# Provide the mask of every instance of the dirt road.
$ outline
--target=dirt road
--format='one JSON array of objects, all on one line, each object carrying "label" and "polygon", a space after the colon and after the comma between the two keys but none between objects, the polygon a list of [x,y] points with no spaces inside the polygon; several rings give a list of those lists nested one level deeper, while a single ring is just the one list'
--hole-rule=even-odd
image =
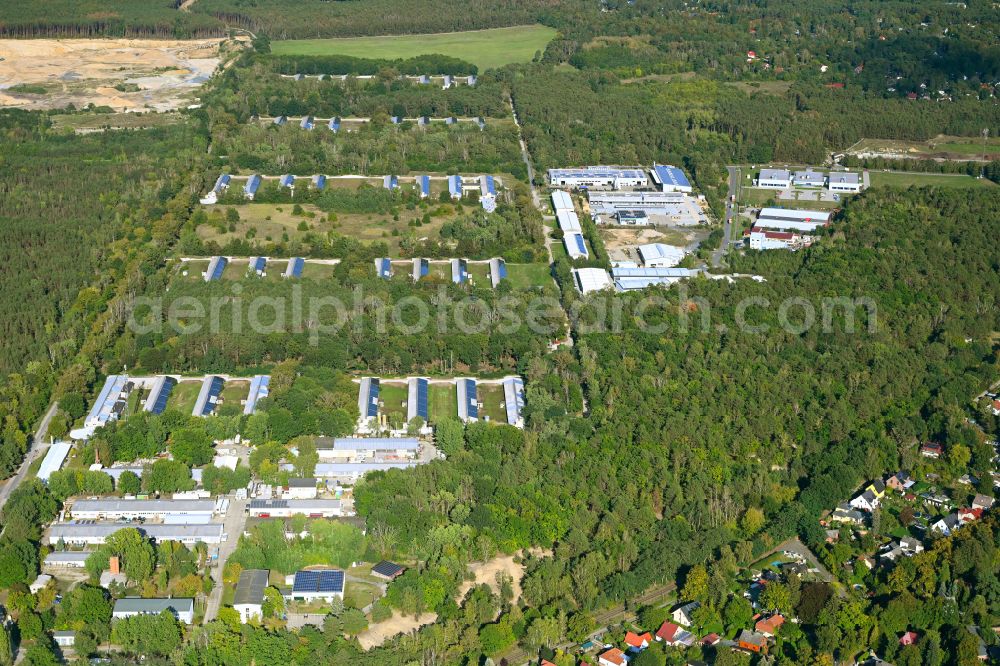
[{"label": "dirt road", "polygon": [[56,415],[58,403],[53,402],[44,416],[29,444],[29,448],[21,465],[15,475],[4,483],[0,489],[0,511],[8,499],[10,494],[25,478],[32,464],[47,448],[43,443],[47,436],[47,431],[52,419]]}]

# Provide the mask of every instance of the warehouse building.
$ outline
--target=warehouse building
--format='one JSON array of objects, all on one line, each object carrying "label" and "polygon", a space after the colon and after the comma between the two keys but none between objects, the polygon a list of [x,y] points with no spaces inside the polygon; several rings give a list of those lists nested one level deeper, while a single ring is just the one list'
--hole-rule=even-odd
[{"label": "warehouse building", "polygon": [[190,598],[150,598],[127,597],[116,600],[113,610],[112,621],[140,615],[159,615],[164,611],[168,611],[184,624],[192,624],[194,617],[194,600]]},{"label": "warehouse building", "polygon": [[312,518],[328,518],[342,516],[342,501],[337,499],[251,499],[248,506],[247,512],[250,517],[263,518],[286,518],[295,515],[302,515]]},{"label": "warehouse building", "polygon": [[75,522],[58,523],[52,526],[46,539],[47,544],[57,544],[61,541],[69,545],[103,545],[106,539],[119,530],[129,528],[137,529],[148,538],[158,543],[169,541],[177,541],[189,546],[200,542],[208,544],[220,544],[225,536],[223,523],[191,524],[144,524],[124,522],[73,521]]},{"label": "warehouse building", "polygon": [[[423,419],[425,425],[429,420],[429,379],[421,377],[413,377],[408,379],[407,420],[409,422],[418,417]],[[415,453],[419,445],[415,440],[412,441],[413,447],[411,450]]]},{"label": "warehouse building", "polygon": [[578,233],[582,232],[582,228],[580,224],[578,215],[573,210],[557,210],[556,213],[557,222],[560,229],[564,234],[571,233]]},{"label": "warehouse building", "polygon": [[375,258],[375,264],[378,277],[384,279],[389,279],[392,275],[392,269],[391,260],[388,258]]},{"label": "warehouse building", "polygon": [[767,207],[762,209],[759,214],[755,226],[767,229],[788,230],[806,232],[811,232],[828,224],[830,219],[830,213],[821,211],[799,210]]},{"label": "warehouse building", "polygon": [[228,264],[228,260],[226,257],[218,256],[212,256],[207,269],[202,275],[204,281],[206,282],[217,281],[221,279],[226,267]]},{"label": "warehouse building", "polygon": [[563,240],[566,251],[571,259],[587,259],[589,255],[583,235],[578,232],[564,234]]},{"label": "warehouse building", "polygon": [[244,197],[252,201],[261,184],[261,176],[256,174],[250,176],[244,186]]},{"label": "warehouse building", "polygon": [[699,271],[695,269],[673,268],[654,268],[612,267],[612,273],[615,289],[620,292],[647,288],[652,286],[671,285],[681,280],[690,278],[698,275]]},{"label": "warehouse building", "polygon": [[262,569],[244,569],[240,574],[233,600],[233,607],[240,615],[241,623],[245,624],[253,620],[261,620],[263,616],[262,608],[264,600],[264,592],[268,585],[269,571]]},{"label": "warehouse building", "polygon": [[221,499],[217,501],[210,499],[201,500],[147,499],[82,499],[74,501],[68,511],[75,520],[105,520],[109,521],[130,520],[163,520],[170,516],[191,517],[199,516],[209,518],[218,513],[224,513],[227,500]]},{"label": "warehouse building", "polygon": [[393,469],[409,469],[422,463],[414,460],[375,460],[363,462],[321,462],[316,465],[314,473],[318,478],[342,480],[346,482],[352,482],[373,471],[387,471]]},{"label": "warehouse building", "polygon": [[328,128],[335,133],[339,132],[341,125],[341,121],[340,117],[334,117],[329,120],[328,124]]},{"label": "warehouse building", "polygon": [[305,263],[304,259],[300,257],[294,257],[289,259],[285,270],[283,274],[283,278],[301,278]]},{"label": "warehouse building", "polygon": [[59,441],[51,444],[48,449],[37,472],[37,478],[47,483],[52,473],[59,471],[67,458],[72,446],[72,442],[63,441]]},{"label": "warehouse building", "polygon": [[50,570],[79,569],[84,569],[86,565],[86,560],[94,551],[53,551],[47,555],[42,566]]},{"label": "warehouse building", "polygon": [[217,202],[229,185],[232,177],[228,174],[221,174],[218,178],[212,190],[204,197],[200,198],[200,203],[208,205],[217,203]]},{"label": "warehouse building", "polygon": [[615,217],[619,225],[626,226],[650,226],[652,221],[646,211],[642,210],[633,210],[620,210],[615,213]]},{"label": "warehouse building", "polygon": [[71,431],[70,436],[74,439],[89,439],[95,430],[119,419],[126,407],[128,396],[136,385],[125,375],[109,375],[105,382],[84,422],[84,427]]},{"label": "warehouse building", "polygon": [[387,175],[383,177],[383,188],[392,191],[398,189],[399,186],[398,181],[398,177],[394,175]]},{"label": "warehouse building", "polygon": [[463,284],[467,283],[469,279],[468,268],[468,264],[465,259],[455,258],[451,260],[451,279],[454,284]]},{"label": "warehouse building", "polygon": [[660,222],[686,226],[708,223],[707,218],[695,199],[689,195],[681,192],[589,192],[588,197],[591,215],[596,218],[603,215],[617,217],[619,222],[628,223],[628,219],[623,220],[621,214],[635,215],[636,210],[644,213],[648,221],[637,219],[633,223],[657,223],[653,216],[664,218]]},{"label": "warehouse building", "polygon": [[571,269],[576,287],[581,294],[586,294],[611,288],[613,285],[607,271],[600,268],[582,268],[578,269]]},{"label": "warehouse building", "polygon": [[554,211],[558,214],[559,211],[574,211],[574,206],[570,194],[562,190],[554,190],[551,194],[551,198]]},{"label": "warehouse building", "polygon": [[428,275],[429,273],[429,260],[422,258],[413,258],[413,264],[412,277],[415,282]]},{"label": "warehouse building", "polygon": [[251,257],[248,264],[248,275],[259,277],[263,277],[266,275],[267,257],[257,256],[255,257]]},{"label": "warehouse building", "polygon": [[295,176],[291,174],[283,174],[279,179],[279,183],[281,187],[285,187],[291,190],[295,190],[294,189]]},{"label": "warehouse building", "polygon": [[311,130],[314,128],[314,120],[313,116],[304,116],[300,121],[300,129]]},{"label": "warehouse building", "polygon": [[859,177],[859,174],[850,172],[839,172],[835,173],[831,172],[829,177],[828,188],[830,192],[845,193],[859,193],[863,187]]},{"label": "warehouse building", "polygon": [[663,192],[674,192],[691,193],[693,189],[688,179],[681,169],[668,165],[658,165],[654,163],[652,170],[652,177],[655,185]]},{"label": "warehouse building", "polygon": [[175,377],[160,375],[155,379],[144,404],[144,411],[154,414],[160,414],[164,411],[170,395],[177,382]]},{"label": "warehouse building", "polygon": [[270,375],[256,375],[252,378],[247,398],[244,401],[243,415],[251,415],[255,413],[258,401],[265,398],[269,395],[269,389]]},{"label": "warehouse building", "polygon": [[683,259],[685,255],[685,251],[681,248],[660,243],[653,243],[639,246],[637,250],[644,266],[651,268],[671,268],[677,266]]},{"label": "warehouse building", "polygon": [[361,424],[366,426],[371,419],[377,418],[379,406],[380,379],[372,377],[365,377],[360,380],[358,404]]},{"label": "warehouse building", "polygon": [[202,417],[211,415],[218,405],[225,382],[222,377],[215,375],[208,375],[202,381],[202,385],[192,411],[192,415]]},{"label": "warehouse building", "polygon": [[458,418],[464,422],[469,422],[478,420],[478,411],[479,405],[477,397],[477,383],[475,379],[471,378],[461,378],[456,381],[457,404]]},{"label": "warehouse building", "polygon": [[452,199],[461,199],[463,194],[463,184],[461,176],[457,175],[448,176],[448,186],[450,195]]},{"label": "warehouse building", "polygon": [[320,191],[324,189],[327,181],[326,175],[322,174],[317,174],[312,177],[311,182],[313,189]]},{"label": "warehouse building", "polygon": [[786,231],[776,231],[763,229],[755,227],[748,232],[748,248],[755,250],[788,249],[794,249],[805,244],[805,237],[795,233]]},{"label": "warehouse building", "polygon": [[795,172],[794,177],[794,186],[802,188],[822,188],[826,182],[826,176],[822,173],[807,169],[808,170]]},{"label": "warehouse building", "polygon": [[628,187],[645,187],[649,184],[646,173],[643,169],[612,166],[589,166],[577,168],[550,169],[548,173],[549,181],[552,186],[558,186],[583,189],[590,188],[601,188],[620,189]]},{"label": "warehouse building", "polygon": [[[334,459],[352,459],[376,457],[414,458],[420,450],[420,441],[414,437],[345,437],[341,438],[317,437],[316,442],[317,452],[321,460]],[[424,395],[426,400],[426,392],[427,380],[423,378],[410,378],[410,394],[412,395],[414,382],[424,382]],[[420,390],[418,385],[418,398],[417,410],[421,410],[420,395]],[[426,414],[426,401],[421,407]]]},{"label": "warehouse building", "polygon": [[420,191],[421,198],[428,198],[431,192],[430,181],[430,177],[427,175],[421,175],[416,177],[416,181]]},{"label": "warehouse building", "polygon": [[494,258],[490,260],[490,277],[493,288],[497,288],[500,282],[508,277],[507,267],[503,258]]},{"label": "warehouse building", "polygon": [[792,182],[791,175],[788,170],[774,169],[762,169],[755,184],[757,187],[773,189],[786,189],[790,187]]},{"label": "warehouse building", "polygon": [[287,595],[288,600],[305,602],[321,600],[328,602],[332,602],[334,598],[343,599],[344,594],[345,576],[344,572],[336,569],[326,569],[322,570],[300,570],[294,574],[291,591]]},{"label": "warehouse building", "polygon": [[525,405],[525,392],[523,380],[519,377],[508,377],[503,380],[503,384],[505,403],[505,410],[508,424],[520,428],[524,428],[524,423],[522,412]]},{"label": "warehouse building", "polygon": [[492,175],[482,175],[479,180],[480,190],[480,203],[483,209],[487,212],[494,212],[496,208],[496,189],[494,179]]},{"label": "warehouse building", "polygon": [[287,122],[287,116],[281,115],[274,118],[273,124],[277,126],[284,126]]}]

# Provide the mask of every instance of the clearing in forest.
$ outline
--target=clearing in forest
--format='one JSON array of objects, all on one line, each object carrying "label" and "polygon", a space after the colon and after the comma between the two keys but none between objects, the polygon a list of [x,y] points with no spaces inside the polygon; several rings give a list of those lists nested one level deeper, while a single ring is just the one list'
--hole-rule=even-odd
[{"label": "clearing in forest", "polygon": [[406,59],[421,55],[438,54],[457,58],[474,64],[482,70],[514,63],[531,61],[537,51],[543,51],[548,42],[555,36],[557,30],[541,25],[529,25],[473,31],[416,35],[381,36],[348,38],[289,40],[272,42],[271,49],[274,54],[311,56],[338,55],[377,59]]}]

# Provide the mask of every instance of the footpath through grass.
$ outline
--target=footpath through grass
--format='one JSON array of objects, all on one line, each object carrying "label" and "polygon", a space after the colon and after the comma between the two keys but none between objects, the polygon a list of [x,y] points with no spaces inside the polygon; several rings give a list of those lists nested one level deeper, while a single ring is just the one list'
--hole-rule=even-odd
[{"label": "footpath through grass", "polygon": [[530,25],[474,31],[431,34],[275,41],[271,45],[272,53],[279,55],[344,55],[362,58],[381,59],[405,59],[420,55],[440,54],[461,59],[474,64],[482,70],[531,60],[537,51],[543,51],[548,42],[555,36],[557,30],[541,25]]}]

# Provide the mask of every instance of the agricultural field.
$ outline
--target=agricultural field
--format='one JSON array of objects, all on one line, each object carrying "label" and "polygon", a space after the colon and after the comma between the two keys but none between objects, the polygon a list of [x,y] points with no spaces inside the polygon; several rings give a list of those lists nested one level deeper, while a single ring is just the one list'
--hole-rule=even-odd
[{"label": "agricultural field", "polygon": [[70,129],[79,134],[83,134],[110,130],[133,129],[144,129],[169,125],[181,122],[182,116],[177,113],[122,113],[83,112],[70,114],[60,114],[51,116],[53,127],[60,129]]},{"label": "agricultural field", "polygon": [[390,59],[405,59],[420,55],[439,54],[461,59],[476,65],[481,70],[499,67],[510,63],[529,62],[556,34],[556,30],[542,25],[528,25],[484,30],[434,34],[274,41],[271,52],[278,55],[343,55],[365,58]]},{"label": "agricultural field", "polygon": [[915,186],[919,187],[930,186],[965,189],[970,188],[988,188],[997,187],[991,180],[977,178],[963,174],[906,173],[900,172],[880,172],[872,171],[870,174],[872,187],[881,186],[904,187]]}]

